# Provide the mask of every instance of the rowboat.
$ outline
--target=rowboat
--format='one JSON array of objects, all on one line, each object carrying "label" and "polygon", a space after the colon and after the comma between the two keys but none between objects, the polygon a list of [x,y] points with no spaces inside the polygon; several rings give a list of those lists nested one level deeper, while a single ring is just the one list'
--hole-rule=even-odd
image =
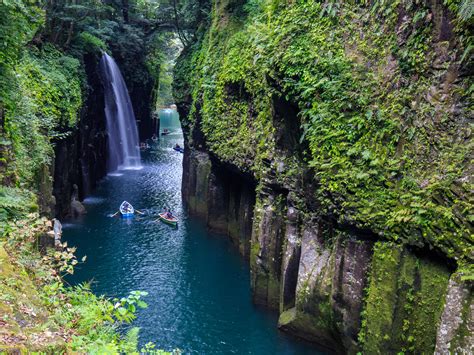
[{"label": "rowboat", "polygon": [[133,216],[135,211],[133,207],[129,202],[125,201],[124,200],[120,206],[119,210],[123,218],[129,218]]},{"label": "rowboat", "polygon": [[161,134],[163,135],[167,135],[171,133],[168,129],[164,129]]},{"label": "rowboat", "polygon": [[181,153],[184,153],[184,148],[180,147],[173,147],[174,150]]},{"label": "rowboat", "polygon": [[163,222],[170,225],[175,226],[177,226],[178,220],[178,219],[168,212],[162,212],[164,213],[159,213],[159,219]]}]

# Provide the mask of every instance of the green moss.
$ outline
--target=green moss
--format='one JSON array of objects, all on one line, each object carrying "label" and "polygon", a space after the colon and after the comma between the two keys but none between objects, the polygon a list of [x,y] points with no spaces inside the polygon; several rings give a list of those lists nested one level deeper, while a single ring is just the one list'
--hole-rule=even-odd
[{"label": "green moss", "polygon": [[417,263],[417,268],[415,276],[420,284],[415,286],[414,305],[413,312],[410,316],[414,319],[413,325],[409,331],[409,337],[413,337],[413,342],[407,341],[406,347],[411,350],[418,353],[423,351],[434,352],[434,345],[436,342],[436,333],[444,307],[448,283],[450,274],[445,266],[440,264],[423,259],[419,259]]},{"label": "green moss", "polygon": [[375,246],[370,275],[370,282],[368,287],[361,331],[359,336],[363,349],[370,353],[383,349],[390,352],[407,352],[414,353],[433,352],[436,341],[436,333],[443,309],[449,277],[449,272],[445,267],[423,258],[418,258],[411,253],[392,244],[379,242]]},{"label": "green moss", "polygon": [[359,340],[362,345],[364,350],[368,353],[376,353],[381,349],[385,349],[389,348],[389,344],[396,341],[392,337],[392,327],[397,295],[397,282],[398,270],[401,258],[401,252],[400,248],[390,243],[385,243],[379,242],[375,244],[373,257],[371,268],[369,285],[367,290],[366,303],[363,313],[362,327],[359,336]]},{"label": "green moss", "polygon": [[323,345],[334,346],[333,334],[333,329],[323,326],[320,322],[315,322],[315,318],[311,315],[298,311],[295,307],[280,314],[278,325],[280,328],[293,331],[306,339],[316,342]]},{"label": "green moss", "polygon": [[86,51],[94,53],[100,53],[107,50],[108,48],[106,44],[100,39],[92,34],[88,32],[83,32],[79,34],[78,39],[81,44],[81,45],[85,50]]},{"label": "green moss", "polygon": [[286,326],[295,320],[296,314],[296,309],[294,308],[292,308],[288,310],[283,312],[280,314],[278,322],[279,326]]},{"label": "green moss", "polygon": [[[471,183],[466,177],[472,145],[468,126],[452,112],[453,106],[468,103],[473,80],[466,77],[450,83],[440,92],[441,81],[429,68],[443,46],[433,47],[435,32],[433,9],[424,4],[400,0],[395,2],[375,1],[369,5],[334,2],[330,7],[314,1],[273,1],[247,7],[248,17],[235,21],[220,5],[213,9],[211,26],[195,45],[186,52],[177,66],[175,92],[178,100],[191,101],[190,115],[183,120],[192,127],[199,119],[209,148],[222,160],[230,162],[260,179],[272,172],[272,161],[282,154],[276,140],[273,97],[283,98],[298,108],[304,145],[309,147],[299,162],[288,164],[286,170],[276,173],[275,179],[283,183],[300,174],[298,167],[308,164],[314,169],[314,177],[319,184],[313,196],[320,204],[319,213],[336,215],[341,223],[372,230],[384,238],[414,246],[436,248],[452,259],[472,260],[473,241],[469,224],[472,219]],[[454,50],[458,59],[469,48],[473,36],[464,36],[469,22],[457,20],[454,35],[461,40]],[[453,62],[445,62],[443,73],[447,78],[455,75],[449,68]],[[468,111],[462,111],[459,117],[467,117]]]},{"label": "green moss", "polygon": [[256,265],[257,258],[259,254],[260,250],[260,244],[257,242],[253,242],[253,240],[251,244],[251,248],[250,261],[251,265]]}]

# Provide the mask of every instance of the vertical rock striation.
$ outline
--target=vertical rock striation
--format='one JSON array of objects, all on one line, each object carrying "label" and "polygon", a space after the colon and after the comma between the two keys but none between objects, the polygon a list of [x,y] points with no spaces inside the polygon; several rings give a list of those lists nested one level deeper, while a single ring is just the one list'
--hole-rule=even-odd
[{"label": "vertical rock striation", "polygon": [[96,184],[106,173],[106,141],[107,137],[105,124],[104,101],[104,95],[103,88],[98,70],[98,64],[100,57],[96,54],[86,54],[84,58],[85,70],[87,77],[88,89],[86,99],[80,114],[78,127],[71,136],[57,142],[55,147],[54,187],[53,192],[56,202],[56,216],[65,216],[71,214],[70,205],[75,184],[79,187],[79,199],[83,198],[93,190]]}]

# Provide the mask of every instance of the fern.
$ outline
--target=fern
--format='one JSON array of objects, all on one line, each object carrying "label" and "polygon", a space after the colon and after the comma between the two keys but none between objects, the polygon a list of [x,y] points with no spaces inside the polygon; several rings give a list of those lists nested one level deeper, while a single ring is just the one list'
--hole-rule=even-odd
[{"label": "fern", "polygon": [[458,13],[459,17],[464,21],[468,21],[473,17],[474,13],[474,1],[470,0],[463,0],[459,8]]}]

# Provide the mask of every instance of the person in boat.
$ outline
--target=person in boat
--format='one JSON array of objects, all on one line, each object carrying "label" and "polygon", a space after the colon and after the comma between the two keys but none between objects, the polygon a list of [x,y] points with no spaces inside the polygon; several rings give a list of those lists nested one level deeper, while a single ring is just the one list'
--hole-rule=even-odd
[{"label": "person in boat", "polygon": [[124,207],[124,212],[127,213],[131,213],[132,209],[132,207],[129,203],[125,203],[123,207]]},{"label": "person in boat", "polygon": [[174,149],[180,149],[181,148],[179,144],[177,142],[174,147]]},{"label": "person in boat", "polygon": [[156,134],[153,134],[151,139],[154,141],[156,141],[158,139]]},{"label": "person in boat", "polygon": [[174,217],[171,212],[169,208],[165,208],[165,211],[164,212],[165,218],[169,219],[173,219]]}]

